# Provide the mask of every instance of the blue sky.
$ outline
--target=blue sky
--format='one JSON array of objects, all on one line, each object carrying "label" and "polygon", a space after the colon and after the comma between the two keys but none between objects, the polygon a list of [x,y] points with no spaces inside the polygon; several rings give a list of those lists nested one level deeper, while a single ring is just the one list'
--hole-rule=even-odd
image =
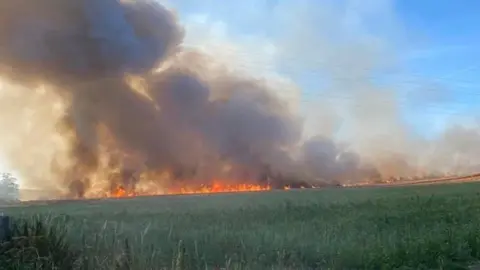
[{"label": "blue sky", "polygon": [[[462,114],[478,115],[479,111],[480,96],[478,91],[480,55],[480,35],[478,11],[480,7],[480,2],[473,0],[454,1],[444,0],[403,0],[396,3],[397,11],[406,28],[411,29],[421,37],[420,41],[412,46],[411,58],[407,57],[406,66],[409,72],[421,76],[443,88],[447,92],[446,99],[438,104],[436,110]],[[412,113],[412,117],[422,112],[417,110]],[[429,123],[429,118],[425,118],[424,125]],[[439,114],[437,118],[443,116]]]},{"label": "blue sky", "polygon": [[[480,112],[477,105],[480,101],[480,96],[477,91],[480,56],[480,19],[477,15],[480,8],[480,1],[472,0],[398,0],[394,1],[384,0],[255,0],[233,1],[209,0],[180,0],[175,2],[174,6],[182,19],[201,14],[207,17],[210,23],[224,23],[230,37],[245,36],[253,36],[260,40],[271,40],[278,45],[288,25],[294,24],[296,29],[307,28],[309,38],[297,41],[312,43],[303,48],[303,52],[316,50],[317,62],[336,53],[342,56],[345,52],[334,51],[331,47],[340,46],[352,41],[361,44],[379,41],[388,44],[390,50],[372,54],[383,59],[395,54],[395,66],[386,68],[384,64],[374,72],[381,79],[386,79],[401,98],[402,117],[419,133],[428,136],[433,136],[442,130],[446,124],[455,121],[468,120]],[[328,99],[333,92],[325,93],[323,74],[331,71],[332,67],[307,65],[304,61],[294,69],[287,63],[278,60],[276,67],[279,72],[290,77],[304,89],[303,101],[307,103],[315,99]],[[351,57],[359,57],[370,52],[354,48]],[[347,61],[339,69],[350,69],[351,62]],[[366,64],[351,72],[358,72],[363,68],[371,68]],[[339,71],[342,76],[350,73]],[[323,44],[327,38],[328,47]],[[335,11],[324,11],[330,8]],[[316,37],[317,30],[320,34]]]}]

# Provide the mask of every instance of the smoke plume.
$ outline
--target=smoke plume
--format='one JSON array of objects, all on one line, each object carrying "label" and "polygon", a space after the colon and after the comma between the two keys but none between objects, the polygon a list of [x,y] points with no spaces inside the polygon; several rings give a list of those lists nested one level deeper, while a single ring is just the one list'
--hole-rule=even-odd
[{"label": "smoke plume", "polygon": [[[196,184],[207,184],[214,179],[236,183],[250,182],[277,185],[305,182],[310,184],[331,183],[397,176],[410,176],[433,171],[432,158],[425,158],[422,164],[411,146],[419,141],[411,139],[399,122],[395,106],[385,105],[385,99],[396,100],[369,82],[368,66],[351,65],[352,57],[322,48],[343,67],[349,66],[355,80],[345,80],[332,85],[333,89],[359,89],[355,94],[355,104],[348,105],[350,115],[355,115],[350,126],[355,134],[346,145],[338,143],[330,131],[306,140],[303,119],[294,106],[277,94],[276,87],[292,87],[232,70],[213,56],[187,46],[184,40],[185,32],[173,13],[155,1],[81,0],[48,0],[42,1],[13,0],[0,2],[0,74],[4,78],[0,109],[9,116],[0,116],[1,127],[10,127],[1,134],[0,146],[14,168],[18,170],[27,186],[42,188],[71,197],[97,196],[119,186],[131,190],[147,189]],[[464,145],[455,145],[457,134],[447,133],[441,142],[454,148],[444,148],[443,158],[460,149],[467,155],[475,155]],[[476,144],[477,135],[464,130],[461,135]],[[403,151],[380,148],[393,142]],[[439,157],[438,143],[429,142],[430,148]],[[338,69],[325,69],[332,76],[339,76]],[[356,59],[373,66],[372,60]],[[384,128],[377,125],[394,120]],[[361,55],[369,57],[369,50],[364,50]],[[386,130],[396,136],[385,137]],[[308,28],[298,33],[308,34]]]}]

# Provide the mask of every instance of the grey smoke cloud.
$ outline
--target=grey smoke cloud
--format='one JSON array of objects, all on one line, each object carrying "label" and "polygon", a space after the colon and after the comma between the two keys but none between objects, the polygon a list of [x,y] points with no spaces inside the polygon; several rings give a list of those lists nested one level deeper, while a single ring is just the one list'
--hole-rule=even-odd
[{"label": "grey smoke cloud", "polygon": [[22,76],[29,71],[39,72],[40,79],[64,77],[94,77],[117,76],[127,73],[143,73],[152,69],[171,47],[181,41],[182,34],[172,14],[154,1],[129,2],[113,0],[107,0],[97,1],[93,0],[71,1],[48,0],[41,3],[20,0],[22,1],[4,1],[2,8],[5,12],[2,17],[2,63],[11,67],[15,67]]},{"label": "grey smoke cloud", "polygon": [[[2,74],[20,84],[37,81],[48,82],[69,104],[61,125],[69,132],[73,132],[70,142],[70,152],[73,164],[61,174],[73,195],[83,196],[93,184],[87,174],[99,168],[102,149],[110,147],[108,154],[114,165],[124,164],[121,160],[132,153],[151,171],[171,171],[175,177],[205,178],[198,181],[207,181],[219,174],[223,163],[234,165],[224,178],[255,180],[263,173],[263,167],[288,154],[282,148],[290,146],[298,141],[301,131],[295,116],[290,114],[281,101],[269,92],[266,85],[253,79],[243,78],[234,74],[221,74],[221,78],[214,82],[201,80],[200,69],[191,68],[193,63],[201,60],[190,58],[188,68],[175,62],[163,72],[155,73],[155,69],[161,61],[181,50],[182,30],[171,13],[156,2],[150,1],[121,2],[114,0],[50,1],[48,6],[37,10],[37,4],[4,6],[10,13],[5,19],[0,38],[2,48],[1,61],[3,67],[11,67],[11,71]],[[146,96],[138,93],[125,80],[125,74],[141,76],[147,82]],[[115,142],[114,146],[106,146],[105,139],[99,132],[100,126],[107,130],[109,139]],[[211,99],[210,94],[212,88],[221,93],[222,99]],[[199,165],[206,162],[219,165],[203,169]],[[200,61],[196,67],[203,67]]]},{"label": "grey smoke cloud", "polygon": [[[298,32],[305,52],[312,50],[313,43],[324,44],[314,55],[302,55],[299,59],[313,60],[307,64],[325,71],[329,76],[340,77],[344,74],[352,74],[355,80],[337,81],[330,91],[338,90],[348,94],[355,87],[354,104],[347,109],[359,118],[353,118],[355,136],[351,146],[338,144],[331,134],[303,140],[303,121],[282,98],[277,95],[269,82],[224,68],[211,68],[214,57],[187,47],[183,42],[184,31],[173,14],[156,1],[78,0],[51,0],[40,3],[23,0],[11,0],[0,3],[0,71],[2,76],[17,85],[18,105],[10,105],[9,111],[18,114],[18,106],[24,106],[31,97],[43,108],[53,106],[53,100],[64,104],[61,117],[53,128],[52,112],[46,110],[39,116],[26,117],[39,132],[46,118],[50,119],[48,131],[38,133],[45,143],[53,131],[68,144],[53,156],[48,180],[28,174],[25,158],[13,158],[22,147],[9,148],[8,154],[22,173],[29,176],[29,184],[38,185],[46,181],[55,182],[58,189],[68,191],[70,196],[85,196],[101,182],[107,182],[106,189],[120,183],[133,189],[140,179],[127,180],[138,171],[167,172],[172,182],[192,181],[200,183],[220,178],[232,181],[265,181],[266,177],[273,181],[290,178],[312,183],[327,182],[358,181],[367,178],[417,173],[408,160],[413,152],[390,153],[375,147],[389,144],[391,138],[375,137],[388,129],[396,133],[395,142],[406,145],[411,143],[400,122],[395,107],[386,105],[380,95],[394,103],[395,99],[370,83],[368,71],[378,60],[373,52],[377,50],[378,43],[361,43],[356,51],[350,47],[334,50],[335,46],[321,41],[309,43],[310,28]],[[39,99],[32,88],[41,83],[48,84],[48,94]],[[142,89],[134,87],[128,79],[133,76],[144,84]],[[291,53],[297,51],[291,42],[279,49]],[[113,177],[116,167],[121,167],[120,177]],[[320,66],[315,60],[330,55]],[[97,176],[93,176],[100,170],[113,172]],[[370,137],[374,137],[378,145],[371,145]],[[375,123],[364,120],[374,115]],[[326,115],[325,120],[339,121]],[[285,53],[285,61],[292,57]],[[352,54],[342,55],[346,50]]]}]

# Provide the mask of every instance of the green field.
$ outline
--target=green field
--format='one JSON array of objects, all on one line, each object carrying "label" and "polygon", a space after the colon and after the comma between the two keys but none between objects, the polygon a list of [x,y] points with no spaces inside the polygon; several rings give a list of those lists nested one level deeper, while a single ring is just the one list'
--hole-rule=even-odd
[{"label": "green field", "polygon": [[124,269],[364,269],[464,269],[475,264],[480,258],[480,183],[457,184],[387,188],[366,188],[276,191],[259,193],[150,197],[115,200],[66,202],[40,206],[13,207],[0,210],[14,216],[41,214],[47,223],[60,225],[68,230],[68,239],[83,255],[83,269],[118,269],[126,260],[130,266]]}]

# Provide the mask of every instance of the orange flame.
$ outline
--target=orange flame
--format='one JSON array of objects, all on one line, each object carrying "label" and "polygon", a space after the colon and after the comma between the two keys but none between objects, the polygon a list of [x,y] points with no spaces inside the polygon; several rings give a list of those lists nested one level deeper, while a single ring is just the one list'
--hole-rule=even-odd
[{"label": "orange flame", "polygon": [[120,186],[121,187],[119,187],[111,193],[111,196],[114,197],[118,198],[123,197],[127,197],[128,194],[127,193],[125,189],[126,188],[124,188]]},{"label": "orange flame", "polygon": [[128,192],[124,187],[120,186],[118,187],[107,196],[116,198],[129,197],[139,196],[158,195],[171,195],[194,194],[224,193],[243,192],[251,192],[268,191],[272,189],[270,185],[250,184],[225,184],[219,181],[215,181],[213,184],[206,186],[196,186],[198,187],[190,186],[174,188],[168,188],[162,192],[156,193],[142,194],[138,194],[134,192]]},{"label": "orange flame", "polygon": [[210,186],[203,186],[199,188],[194,188],[184,187],[177,189],[169,189],[166,193],[171,195],[180,194],[191,194],[212,193],[218,193],[241,192],[245,192],[266,191],[271,190],[271,187],[267,185],[264,186],[256,184],[235,184],[233,185],[223,184],[220,182],[215,182]]}]

